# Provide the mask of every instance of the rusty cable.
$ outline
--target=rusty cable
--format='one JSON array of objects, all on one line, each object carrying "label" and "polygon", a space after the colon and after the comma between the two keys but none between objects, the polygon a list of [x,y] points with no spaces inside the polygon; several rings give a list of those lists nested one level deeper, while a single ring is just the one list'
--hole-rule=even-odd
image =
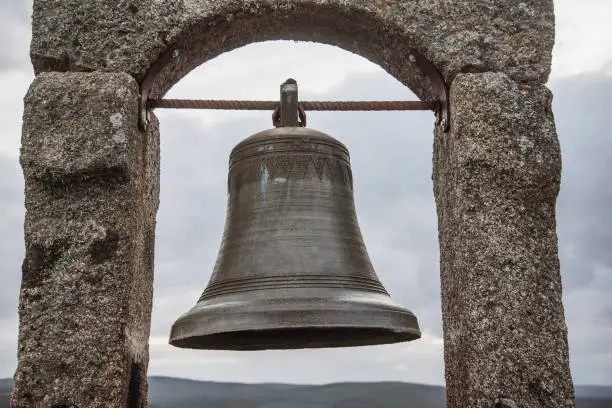
[{"label": "rusty cable", "polygon": [[305,101],[300,103],[305,110],[320,111],[389,111],[412,110],[434,110],[436,106],[436,102],[420,101]]},{"label": "rusty cable", "polygon": [[[395,111],[418,110],[436,110],[439,102],[431,101],[303,101],[298,104],[303,109],[309,111]],[[148,102],[148,108],[191,109],[243,110],[273,110],[279,107],[279,102],[275,101],[255,101],[233,100],[210,100],[164,99],[158,100],[150,99]]]}]

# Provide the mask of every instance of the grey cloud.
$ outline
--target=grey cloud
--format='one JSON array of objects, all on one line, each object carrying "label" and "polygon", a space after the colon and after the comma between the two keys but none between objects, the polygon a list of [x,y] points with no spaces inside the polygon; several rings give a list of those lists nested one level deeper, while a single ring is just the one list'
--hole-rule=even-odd
[{"label": "grey cloud", "polygon": [[555,97],[553,106],[563,153],[563,169],[561,190],[558,205],[560,242],[562,246],[571,244],[577,250],[577,256],[586,261],[585,266],[597,261],[612,267],[612,212],[610,208],[612,201],[612,186],[609,179],[610,169],[612,165],[612,145],[609,134],[609,121],[612,114],[612,106],[609,102],[609,94],[612,90],[612,77],[592,76],[575,77],[571,81],[553,82],[552,87]]},{"label": "grey cloud", "polygon": [[612,327],[612,306],[609,306],[605,308],[605,309],[602,313],[602,320],[604,323],[605,324],[611,327]]},{"label": "grey cloud", "polygon": [[[151,361],[151,373],[168,373],[179,376],[212,379],[219,381],[273,382],[286,381],[297,383],[325,383],[337,381],[367,381],[400,380],[417,382],[438,383],[438,373],[442,368],[441,363],[431,361],[431,356],[424,353],[411,362],[421,368],[422,375],[415,375],[416,369],[402,356],[409,353],[396,347],[380,346],[377,354],[367,348],[308,351],[302,350],[295,350],[275,352],[223,352],[171,351],[160,352],[157,354],[167,362],[162,371],[156,365],[155,360]],[[436,375],[431,375],[425,367],[430,368]]]},{"label": "grey cloud", "polygon": [[29,68],[29,43],[31,36],[31,22],[32,0],[23,1],[21,0],[3,0],[0,4],[0,36],[3,40],[3,46],[0,50],[0,70],[7,69],[25,69]]},{"label": "grey cloud", "polygon": [[0,9],[4,15],[13,17],[17,19],[20,19],[26,23],[28,22],[26,20],[30,18],[32,9],[32,0],[3,0],[0,5]]},{"label": "grey cloud", "polygon": [[0,155],[0,208],[0,230],[2,237],[0,244],[0,277],[3,281],[0,285],[0,377],[11,376],[16,365],[17,330],[17,311],[21,265],[24,251],[23,246],[23,188],[22,175],[17,160]]},{"label": "grey cloud", "polygon": [[16,314],[18,295],[18,291],[14,290],[19,286],[21,261],[24,252],[23,229],[23,219],[25,211],[23,207],[23,177],[17,159],[7,158],[0,155],[0,203],[0,230],[2,234],[2,240],[0,244],[0,274],[2,281],[0,288],[0,321],[7,319],[13,320]]},{"label": "grey cloud", "polygon": [[1,366],[0,377],[5,378],[12,377],[14,373],[16,366],[17,362],[16,353],[16,340],[13,345],[12,343],[10,347],[4,348],[0,348],[0,368]]},{"label": "grey cloud", "polygon": [[553,105],[563,156],[562,182],[557,208],[560,261],[564,288],[564,301],[569,335],[571,362],[574,377],[578,383],[590,382],[604,384],[612,383],[612,362],[603,356],[612,352],[612,333],[609,320],[605,318],[606,311],[612,309],[612,301],[609,294],[612,289],[612,211],[612,184],[609,177],[612,160],[612,144],[609,137],[608,124],[612,109],[607,96],[612,90],[612,77],[597,73],[593,73],[551,82],[551,87],[555,95]]}]

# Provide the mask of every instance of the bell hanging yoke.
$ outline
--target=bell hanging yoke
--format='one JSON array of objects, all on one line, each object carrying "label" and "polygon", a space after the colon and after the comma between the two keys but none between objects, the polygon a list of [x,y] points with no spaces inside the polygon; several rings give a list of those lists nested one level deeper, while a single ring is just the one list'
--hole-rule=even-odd
[{"label": "bell hanging yoke", "polygon": [[367,253],[358,223],[353,198],[353,181],[348,150],[341,142],[326,134],[305,127],[305,116],[299,107],[297,83],[289,79],[281,87],[281,103],[273,118],[276,128],[262,131],[242,140],[231,152],[229,162],[227,215],[221,245],[210,281],[194,307],[178,319],[171,328],[170,343],[178,347],[200,349],[245,350],[288,349],[361,346],[417,340],[421,336],[416,316],[392,300],[375,273]]},{"label": "bell hanging yoke", "polygon": [[[450,130],[449,92],[448,87],[441,72],[429,61],[415,49],[407,49],[407,63],[416,67],[421,76],[429,83],[430,93],[436,99],[429,101],[307,101],[299,103],[299,108],[304,115],[306,110],[331,111],[375,111],[408,110],[431,110],[435,112],[435,125],[440,126],[442,131],[446,133]],[[181,46],[176,44],[160,55],[145,75],[140,85],[139,116],[139,125],[142,130],[146,130],[150,120],[150,112],[156,108],[187,109],[255,110],[268,110],[277,109],[278,102],[272,101],[205,100],[190,100],[160,99],[152,98],[153,94],[161,91],[156,88],[156,80],[169,71],[176,70],[181,58]]]}]

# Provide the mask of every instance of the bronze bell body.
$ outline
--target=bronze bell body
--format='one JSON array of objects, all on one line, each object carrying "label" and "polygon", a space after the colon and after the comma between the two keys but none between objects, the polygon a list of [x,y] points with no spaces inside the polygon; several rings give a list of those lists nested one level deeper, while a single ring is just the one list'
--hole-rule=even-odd
[{"label": "bronze bell body", "polygon": [[353,199],[353,183],[347,147],[329,135],[304,127],[280,127],[260,132],[240,142],[232,151],[229,164],[227,217],[221,246],[211,279],[195,307],[179,318],[172,327],[170,344],[180,347],[202,349],[248,350],[339,347],[381,344],[413,340],[421,337],[417,321],[413,313],[393,302],[378,279],[369,259],[358,224]]},{"label": "bronze bell body", "polygon": [[229,163],[227,216],[221,246],[211,279],[196,305],[176,321],[171,329],[170,342],[173,346],[196,349],[251,350],[341,347],[383,344],[413,340],[420,337],[418,322],[413,313],[393,302],[372,268],[358,225],[353,198],[353,183],[348,150],[342,143],[328,135],[305,127],[305,114],[298,107],[296,82],[290,79],[281,85],[281,104],[274,116],[275,129],[262,131],[240,142],[231,152]]}]

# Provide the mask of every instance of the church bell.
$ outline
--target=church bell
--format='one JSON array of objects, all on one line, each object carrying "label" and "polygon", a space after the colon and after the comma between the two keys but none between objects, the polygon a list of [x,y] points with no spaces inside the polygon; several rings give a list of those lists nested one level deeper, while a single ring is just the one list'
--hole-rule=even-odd
[{"label": "church bell", "polygon": [[218,256],[210,281],[195,306],[176,321],[171,329],[170,344],[181,348],[231,350],[293,349],[360,346],[410,341],[421,337],[416,315],[393,301],[377,277],[367,253],[358,223],[353,198],[353,183],[348,150],[342,143],[327,134],[305,127],[305,115],[299,115],[296,82],[288,79],[281,87],[281,106],[276,118],[276,128],[262,131],[247,138],[234,147],[229,157],[228,200],[225,227]]}]

